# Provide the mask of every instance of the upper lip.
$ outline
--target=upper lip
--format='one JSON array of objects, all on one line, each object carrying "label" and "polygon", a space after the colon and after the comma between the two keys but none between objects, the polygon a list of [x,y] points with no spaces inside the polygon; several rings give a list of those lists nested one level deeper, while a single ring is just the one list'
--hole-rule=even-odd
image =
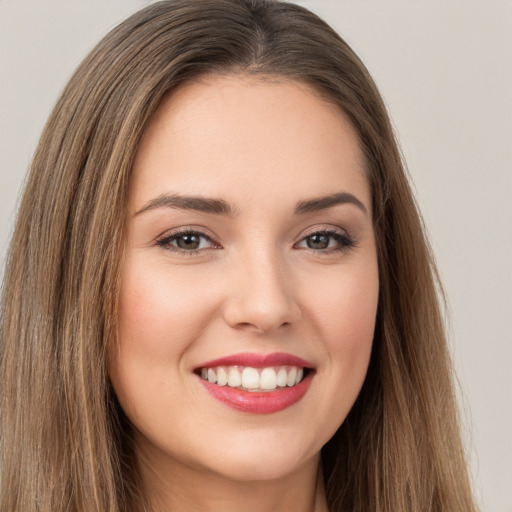
[{"label": "upper lip", "polygon": [[245,366],[257,368],[286,365],[295,366],[306,368],[311,368],[315,367],[312,363],[301,358],[290,354],[279,352],[267,354],[249,353],[244,353],[234,354],[205,362],[195,366],[194,370],[201,368],[211,368],[219,366]]}]

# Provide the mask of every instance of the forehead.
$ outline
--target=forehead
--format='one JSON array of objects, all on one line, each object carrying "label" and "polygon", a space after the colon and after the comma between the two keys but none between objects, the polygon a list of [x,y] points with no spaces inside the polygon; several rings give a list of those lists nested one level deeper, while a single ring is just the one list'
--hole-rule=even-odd
[{"label": "forehead", "polygon": [[232,191],[241,189],[253,194],[268,193],[268,188],[285,186],[291,195],[297,187],[319,194],[330,193],[344,182],[359,189],[359,194],[368,195],[364,162],[357,134],[339,107],[325,100],[311,87],[303,83],[281,79],[229,75],[225,76],[211,76],[187,84],[165,97],[150,121],[137,152],[133,170],[131,192],[131,197],[154,195],[170,192],[195,193],[198,187],[206,195],[229,196]]}]

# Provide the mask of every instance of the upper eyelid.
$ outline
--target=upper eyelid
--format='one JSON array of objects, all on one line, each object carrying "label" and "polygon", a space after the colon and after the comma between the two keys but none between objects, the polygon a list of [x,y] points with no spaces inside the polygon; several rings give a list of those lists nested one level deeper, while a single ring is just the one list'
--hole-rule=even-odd
[{"label": "upper eyelid", "polygon": [[298,242],[302,242],[302,241],[315,235],[326,235],[332,237],[338,237],[346,239],[353,240],[353,238],[347,231],[343,230],[329,230],[323,229],[325,230],[315,230],[308,233],[304,235],[299,238]]},{"label": "upper eyelid", "polygon": [[[178,257],[181,256],[197,256],[204,255],[206,250],[207,251],[222,249],[222,245],[217,242],[210,236],[196,229],[186,229],[182,230],[179,230],[165,234],[155,240],[155,245],[166,251],[173,253]],[[175,246],[172,242],[181,236],[188,234],[196,234],[205,239],[210,246],[206,247],[193,249],[186,249]]]},{"label": "upper eyelid", "polygon": [[216,238],[207,228],[196,226],[183,226],[185,227],[176,228],[164,231],[163,233],[155,237],[155,241],[159,241],[172,238],[177,237],[181,235],[190,233],[197,234],[206,238],[214,242],[218,242]]},{"label": "upper eyelid", "polygon": [[322,227],[318,228],[314,228],[306,231],[306,233],[302,236],[310,236],[311,234],[320,233],[346,233],[348,232],[344,229],[335,227]]},{"label": "upper eyelid", "polygon": [[299,240],[301,240],[315,234],[321,233],[334,234],[338,234],[353,238],[348,230],[339,226],[329,225],[316,225],[305,230],[301,232],[301,233],[298,237]]},{"label": "upper eyelid", "polygon": [[[339,226],[328,225],[324,226],[315,226],[307,230],[300,235],[297,242],[293,243],[295,247],[304,242],[308,238],[317,234],[324,234],[331,237],[338,237],[342,247],[346,248],[356,247],[358,242],[356,238],[351,235],[349,231]],[[326,249],[317,252],[327,253],[336,249]]]},{"label": "upper eyelid", "polygon": [[[193,233],[203,237],[215,244],[221,246],[223,245],[219,238],[204,226],[191,225],[167,230],[155,238],[156,243],[162,242],[184,234]],[[347,229],[341,227],[327,224],[328,225],[318,225],[312,226],[302,231],[295,239],[294,245],[302,241],[306,238],[313,235],[323,233],[333,235],[338,234],[354,241],[354,238]]]}]

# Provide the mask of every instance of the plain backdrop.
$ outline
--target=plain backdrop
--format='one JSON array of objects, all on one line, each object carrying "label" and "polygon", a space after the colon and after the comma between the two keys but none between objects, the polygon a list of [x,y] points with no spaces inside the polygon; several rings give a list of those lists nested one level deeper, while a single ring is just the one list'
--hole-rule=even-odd
[{"label": "plain backdrop", "polygon": [[[305,0],[300,2],[325,18],[351,44],[373,74],[390,110],[438,260],[451,309],[450,338],[461,390],[459,395],[475,493],[484,512],[512,512],[512,114],[512,0]],[[3,265],[22,182],[45,120],[73,69],[98,39],[125,17],[150,2],[141,0],[0,0],[0,261]]]}]

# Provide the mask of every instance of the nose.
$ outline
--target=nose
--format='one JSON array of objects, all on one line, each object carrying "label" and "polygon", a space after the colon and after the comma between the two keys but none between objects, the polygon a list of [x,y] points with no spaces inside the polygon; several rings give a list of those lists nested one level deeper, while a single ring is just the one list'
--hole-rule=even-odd
[{"label": "nose", "polygon": [[230,276],[228,297],[225,303],[224,312],[224,318],[227,324],[233,328],[251,331],[258,333],[266,333],[295,324],[301,318],[301,310],[294,292],[290,271],[285,262],[280,262],[278,258],[267,253],[260,253],[242,258],[235,271]]}]

